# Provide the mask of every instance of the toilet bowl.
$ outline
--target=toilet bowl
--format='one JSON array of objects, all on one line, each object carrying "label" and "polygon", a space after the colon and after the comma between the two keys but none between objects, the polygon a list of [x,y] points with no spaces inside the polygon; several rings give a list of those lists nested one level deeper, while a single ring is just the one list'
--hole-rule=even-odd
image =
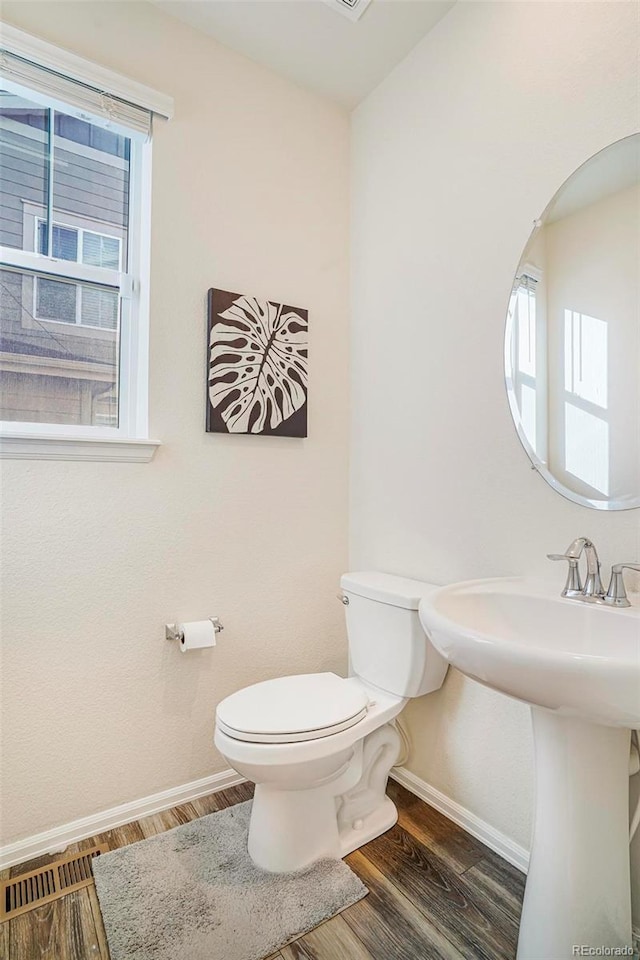
[{"label": "toilet bowl", "polygon": [[275,873],[301,869],[324,857],[341,858],[391,827],[397,821],[397,811],[385,792],[389,772],[400,754],[400,737],[392,723],[410,698],[423,695],[441,687],[448,665],[431,645],[418,621],[418,602],[434,586],[381,573],[345,574],[342,579],[352,675],[346,679],[329,672],[289,676],[265,681],[243,689],[219,703],[216,713],[215,744],[232,768],[256,785],[249,830],[248,851],[256,866]]}]

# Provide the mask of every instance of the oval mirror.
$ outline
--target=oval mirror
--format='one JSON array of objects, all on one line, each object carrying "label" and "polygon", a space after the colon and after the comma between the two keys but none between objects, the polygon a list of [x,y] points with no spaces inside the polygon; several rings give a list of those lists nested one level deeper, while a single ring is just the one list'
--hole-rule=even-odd
[{"label": "oval mirror", "polygon": [[583,505],[608,511],[640,507],[640,133],[614,143],[587,161],[565,182],[537,222],[519,264],[510,299],[505,332],[505,377],[511,411],[520,440],[533,464],[551,486],[567,498]]}]

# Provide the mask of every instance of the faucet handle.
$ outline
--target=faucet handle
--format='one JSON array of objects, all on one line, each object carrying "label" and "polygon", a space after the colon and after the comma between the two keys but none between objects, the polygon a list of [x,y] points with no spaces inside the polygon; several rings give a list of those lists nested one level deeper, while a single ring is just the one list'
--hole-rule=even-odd
[{"label": "faucet handle", "polygon": [[547,558],[553,561],[567,560],[569,566],[567,580],[561,596],[566,597],[574,597],[582,595],[582,584],[578,566],[579,560],[579,556],[574,556],[570,553],[563,554],[547,554]]},{"label": "faucet handle", "polygon": [[627,607],[631,605],[626,593],[623,572],[624,569],[632,569],[640,572],[640,563],[632,562],[613,564],[611,572],[611,578],[608,589],[603,601],[605,604],[620,607]]}]

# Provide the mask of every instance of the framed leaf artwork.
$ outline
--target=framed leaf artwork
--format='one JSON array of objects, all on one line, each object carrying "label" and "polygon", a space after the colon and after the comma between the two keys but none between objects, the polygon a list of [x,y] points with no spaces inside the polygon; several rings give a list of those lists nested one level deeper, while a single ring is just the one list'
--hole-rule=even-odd
[{"label": "framed leaf artwork", "polygon": [[308,310],[217,289],[210,289],[208,299],[208,382],[206,432],[237,434],[258,434],[301,438],[307,435]]}]

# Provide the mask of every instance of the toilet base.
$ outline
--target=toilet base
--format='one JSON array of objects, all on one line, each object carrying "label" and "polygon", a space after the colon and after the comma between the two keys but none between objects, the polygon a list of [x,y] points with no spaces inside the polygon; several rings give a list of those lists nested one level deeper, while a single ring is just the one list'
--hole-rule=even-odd
[{"label": "toilet base", "polygon": [[389,771],[399,755],[400,739],[394,727],[386,723],[366,737],[347,763],[339,766],[334,777],[319,784],[296,789],[289,783],[284,788],[273,782],[256,784],[249,830],[248,851],[255,865],[267,871],[278,873],[299,870],[322,858],[339,859],[388,830],[397,822],[397,809],[385,793]]},{"label": "toilet base", "polygon": [[341,848],[340,857],[342,858],[385,832],[395,825],[398,819],[398,812],[393,802],[386,796],[378,807],[361,820],[355,822],[351,827],[340,832],[340,844]]},{"label": "toilet base", "polygon": [[398,818],[397,808],[386,795],[375,809],[349,826],[339,830],[335,810],[335,798],[318,791],[271,791],[263,785],[257,785],[254,796],[247,850],[256,866],[269,872],[282,873],[300,870],[323,858],[341,859],[394,826]]},{"label": "toilet base", "polygon": [[339,839],[333,797],[326,788],[298,790],[282,790],[267,784],[256,784],[250,822],[248,842],[248,852],[255,865],[264,870],[275,873],[289,872],[301,869],[322,858],[341,858]]}]

